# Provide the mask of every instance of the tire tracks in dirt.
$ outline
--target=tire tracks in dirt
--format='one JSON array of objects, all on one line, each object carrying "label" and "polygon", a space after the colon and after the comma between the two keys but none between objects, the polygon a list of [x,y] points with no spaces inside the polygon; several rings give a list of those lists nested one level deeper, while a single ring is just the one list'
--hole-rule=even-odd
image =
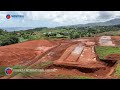
[{"label": "tire tracks in dirt", "polygon": [[[36,56],[33,60],[30,60],[32,61],[28,63],[24,66],[29,66],[25,69],[28,69],[35,65],[39,63],[41,58],[51,51],[57,47],[59,47],[61,45],[59,44],[54,47],[48,50],[41,55],[41,54]],[[18,75],[21,75],[19,74],[18,74],[14,76],[4,76],[0,78],[1,79],[7,79],[15,77]]]}]

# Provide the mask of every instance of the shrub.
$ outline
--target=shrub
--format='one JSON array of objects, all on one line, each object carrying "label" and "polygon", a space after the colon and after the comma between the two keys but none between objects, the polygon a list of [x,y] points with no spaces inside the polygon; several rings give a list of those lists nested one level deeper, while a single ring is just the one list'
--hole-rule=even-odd
[{"label": "shrub", "polygon": [[11,37],[7,39],[6,39],[1,42],[1,46],[3,46],[13,44],[20,42],[19,41],[18,37]]},{"label": "shrub", "polygon": [[79,37],[81,36],[76,32],[72,32],[74,33],[70,33],[70,39],[80,38]]}]

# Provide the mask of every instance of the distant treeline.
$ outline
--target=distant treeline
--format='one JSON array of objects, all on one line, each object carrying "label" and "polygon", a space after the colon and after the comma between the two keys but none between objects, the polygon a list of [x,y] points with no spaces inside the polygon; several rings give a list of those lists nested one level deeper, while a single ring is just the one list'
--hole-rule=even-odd
[{"label": "distant treeline", "polygon": [[[93,37],[97,35],[98,34],[106,32],[106,33],[110,31],[119,31],[120,29],[120,25],[115,25],[111,26],[97,26],[93,27],[89,26],[85,27],[63,27],[49,28],[45,27],[41,28],[38,28],[26,30],[22,30],[18,31],[8,32],[4,30],[0,29],[0,46],[10,45],[11,44],[27,41],[31,40],[46,39],[50,40],[53,39],[57,39],[61,38],[68,39],[73,39],[83,37]],[[119,33],[118,35],[120,35]]]}]

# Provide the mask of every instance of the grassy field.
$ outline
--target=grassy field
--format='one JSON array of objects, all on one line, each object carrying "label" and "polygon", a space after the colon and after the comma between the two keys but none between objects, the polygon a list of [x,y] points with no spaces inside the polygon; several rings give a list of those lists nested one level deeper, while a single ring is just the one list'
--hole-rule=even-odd
[{"label": "grassy field", "polygon": [[[97,46],[95,47],[97,54],[98,54],[100,59],[102,60],[106,59],[104,57],[110,54],[120,54],[120,47],[116,47],[106,46]],[[120,75],[120,62],[118,62],[118,64],[116,68],[115,69],[114,76],[116,76]]]},{"label": "grassy field", "polygon": [[106,35],[111,36],[120,36],[120,30],[116,31],[111,31],[100,33],[96,34],[96,36],[102,36]]},{"label": "grassy field", "polygon": [[104,60],[104,57],[110,54],[120,54],[120,47],[116,47],[106,46],[97,46],[95,47],[96,53],[100,56],[98,57],[102,60]]},{"label": "grassy field", "polygon": [[114,76],[120,75],[120,65],[119,63],[115,70]]},{"label": "grassy field", "polygon": [[47,67],[53,64],[53,62],[51,61],[44,61],[46,62],[41,62],[41,63],[34,66],[34,68],[37,68],[42,69]]},{"label": "grassy field", "polygon": [[73,75],[73,76],[62,74],[58,74],[60,75],[56,75],[56,78],[63,79],[95,79],[90,77],[85,76],[81,76]]}]

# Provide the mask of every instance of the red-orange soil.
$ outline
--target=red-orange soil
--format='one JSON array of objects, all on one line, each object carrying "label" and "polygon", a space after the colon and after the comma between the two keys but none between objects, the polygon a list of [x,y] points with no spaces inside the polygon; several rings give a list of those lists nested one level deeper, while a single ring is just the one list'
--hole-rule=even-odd
[{"label": "red-orange soil", "polygon": [[[94,48],[94,43],[90,42],[86,42],[86,43],[85,45],[81,43],[73,45],[67,48],[66,50],[60,58],[54,62],[54,64],[59,65],[73,66],[78,67],[93,68],[100,68],[105,67],[102,62],[99,61],[95,53]],[[88,46],[89,45],[91,46]]]},{"label": "red-orange soil", "polygon": [[109,55],[108,55],[104,58],[107,60],[120,60],[120,54],[111,54]]},{"label": "red-orange soil", "polygon": [[21,65],[27,63],[34,59],[38,54],[40,55],[56,45],[56,44],[55,42],[51,42],[46,40],[36,40],[32,41],[25,42],[17,44],[16,44],[5,46],[0,47],[0,66],[7,66],[18,65],[16,64]]},{"label": "red-orange soil", "polygon": [[[107,56],[105,61],[100,61],[94,50],[94,46],[97,45],[99,45],[99,38],[101,37],[95,37],[97,38],[91,37],[93,38],[86,38],[70,40],[57,40],[53,41],[43,40],[36,40],[24,42],[22,43],[5,46],[1,46],[0,49],[0,66],[23,65],[28,65],[28,66],[36,64],[40,64],[40,62],[51,61],[53,61],[53,65],[45,68],[47,69],[52,68],[50,69],[56,68],[57,70],[56,72],[52,72],[43,74],[37,74],[33,76],[29,77],[25,76],[26,77],[20,76],[16,76],[15,78],[38,78],[52,78],[56,79],[61,74],[73,76],[85,76],[97,78],[112,78],[111,75],[112,75],[114,71],[115,65],[120,56],[120,55],[114,54]],[[114,45],[120,45],[119,41],[118,41],[120,37],[116,36],[112,36],[111,39]]]},{"label": "red-orange soil", "polygon": [[113,43],[114,44],[117,46],[120,46],[120,36],[111,36]]}]

